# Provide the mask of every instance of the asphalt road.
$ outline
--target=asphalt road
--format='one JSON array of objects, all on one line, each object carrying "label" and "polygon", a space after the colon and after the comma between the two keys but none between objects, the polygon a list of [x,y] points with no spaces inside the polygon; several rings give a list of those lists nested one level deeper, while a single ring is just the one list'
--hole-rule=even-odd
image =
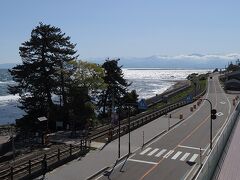
[{"label": "asphalt road", "polygon": [[[210,132],[210,103],[204,100],[200,107],[195,112],[179,125],[169,131],[168,133],[152,142],[142,149],[135,152],[127,161],[121,172],[120,171],[121,164],[116,167],[109,178],[112,179],[119,179],[123,180],[130,179],[132,180],[137,179],[143,179],[152,180],[156,179],[169,180],[184,179],[191,171],[193,165],[200,162],[201,158],[204,158],[209,152]],[[232,112],[233,108],[232,103],[232,97],[225,94],[218,80],[218,75],[214,74],[212,79],[208,79],[208,89],[205,97],[212,102],[213,108],[217,110],[217,119],[213,121],[213,141],[215,140],[224,124]],[[108,179],[108,177],[102,175],[96,178],[99,179]],[[200,159],[200,147],[202,150]]]}]

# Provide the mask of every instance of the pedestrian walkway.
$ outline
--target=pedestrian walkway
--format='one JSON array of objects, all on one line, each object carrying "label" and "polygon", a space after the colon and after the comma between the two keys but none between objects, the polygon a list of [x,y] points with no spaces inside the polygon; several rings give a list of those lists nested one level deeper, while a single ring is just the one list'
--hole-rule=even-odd
[{"label": "pedestrian walkway", "polygon": [[222,158],[220,160],[217,168],[213,178],[215,180],[238,180],[240,176],[240,165],[239,167],[240,158],[239,154],[240,150],[240,140],[239,142],[240,136],[240,124],[239,119],[240,121],[240,116],[239,116],[235,126],[235,129],[232,135],[231,136],[229,141],[227,145],[224,150]]},{"label": "pedestrian walkway", "polygon": [[[118,138],[107,145],[103,149],[99,146],[97,150],[90,151],[86,156],[68,163],[68,164],[62,166],[46,174],[46,178],[49,180],[63,180],[67,179],[70,180],[74,180],[85,179],[89,177],[105,167],[110,166],[115,162],[118,157]],[[170,118],[163,116],[131,132],[131,150],[132,152],[138,149],[146,142],[155,136],[159,134],[164,131],[168,130],[169,123],[171,127],[180,122],[184,120],[179,119],[179,115],[183,113],[183,119],[185,119],[193,113],[189,110],[191,105],[187,105],[171,112],[172,118]],[[121,156],[127,155],[128,151],[128,134],[121,137],[121,145],[120,152]],[[189,157],[190,159],[190,154],[185,154],[188,152],[184,153],[182,158],[185,160]],[[171,157],[177,159],[177,155],[175,153],[175,157],[172,156]],[[157,152],[152,152],[153,155]],[[168,157],[171,158],[169,153]],[[179,158],[180,156],[179,152],[178,154]]]}]

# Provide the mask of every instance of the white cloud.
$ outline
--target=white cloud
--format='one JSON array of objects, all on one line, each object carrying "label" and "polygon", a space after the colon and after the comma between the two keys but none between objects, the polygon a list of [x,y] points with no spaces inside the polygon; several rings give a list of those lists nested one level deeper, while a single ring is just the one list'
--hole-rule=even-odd
[{"label": "white cloud", "polygon": [[224,54],[226,55],[218,54],[209,54],[205,55],[197,54],[185,55],[169,56],[163,55],[159,55],[153,56],[160,59],[169,59],[173,60],[171,59],[184,60],[201,60],[205,61],[214,60],[223,60],[234,61],[238,59],[240,59],[240,54],[236,53],[231,53],[229,54]]}]

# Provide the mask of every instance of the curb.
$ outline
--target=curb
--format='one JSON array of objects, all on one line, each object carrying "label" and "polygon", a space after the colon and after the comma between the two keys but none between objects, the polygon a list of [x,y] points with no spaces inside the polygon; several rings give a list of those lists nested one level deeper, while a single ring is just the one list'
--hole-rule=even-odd
[{"label": "curb", "polygon": [[106,167],[103,168],[94,174],[86,178],[85,180],[90,180],[94,178],[105,171],[111,167],[106,166]]},{"label": "curb", "polygon": [[[111,167],[107,166],[103,168],[97,172],[90,176],[85,179],[86,180],[90,180],[101,174],[105,171]],[[126,154],[124,155],[118,159],[118,163],[119,163],[128,156],[129,156],[129,154]],[[131,156],[132,153],[130,153]]]}]

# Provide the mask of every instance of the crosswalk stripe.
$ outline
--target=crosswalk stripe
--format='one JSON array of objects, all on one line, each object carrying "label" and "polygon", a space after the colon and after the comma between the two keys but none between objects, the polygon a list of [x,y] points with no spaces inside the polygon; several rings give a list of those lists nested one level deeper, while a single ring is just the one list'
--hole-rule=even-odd
[{"label": "crosswalk stripe", "polygon": [[159,149],[157,148],[155,149],[149,153],[148,152],[148,156],[150,156],[157,152]]},{"label": "crosswalk stripe", "polygon": [[142,155],[143,155],[147,152],[153,148],[151,148],[150,147],[146,149],[139,154]]},{"label": "crosswalk stripe", "polygon": [[154,156],[159,157],[167,151],[167,149],[164,149],[162,150]]},{"label": "crosswalk stripe", "polygon": [[189,162],[193,162],[197,159],[198,155],[199,154],[194,154],[189,161]]},{"label": "crosswalk stripe", "polygon": [[170,159],[176,160],[174,159],[178,159],[176,158],[183,152],[179,151]]},{"label": "crosswalk stripe", "polygon": [[179,160],[181,161],[185,161],[186,159],[190,154],[191,153],[185,153],[181,159]]},{"label": "crosswalk stripe", "polygon": [[163,156],[163,158],[168,158],[174,151],[175,150],[170,150],[168,153]]}]

